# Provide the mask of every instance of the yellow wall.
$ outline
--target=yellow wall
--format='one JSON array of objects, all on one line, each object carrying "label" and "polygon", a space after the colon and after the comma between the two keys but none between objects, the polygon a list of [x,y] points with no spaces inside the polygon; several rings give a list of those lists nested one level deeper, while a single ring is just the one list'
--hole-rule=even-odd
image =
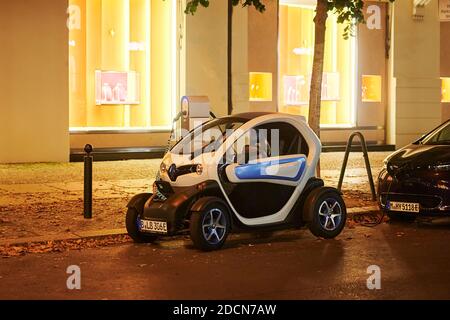
[{"label": "yellow wall", "polygon": [[232,70],[233,108],[235,114],[249,111],[249,72],[248,59],[247,59],[249,50],[248,43],[249,13],[248,9],[238,6],[233,9],[233,27],[232,40],[233,44],[232,49],[232,61],[233,59]]},{"label": "yellow wall", "polygon": [[[266,10],[263,14],[252,8],[248,8],[248,56],[241,57],[247,60],[249,72],[253,72],[272,73],[271,89],[272,93],[269,101],[250,101],[249,106],[250,111],[263,111],[276,112],[278,103],[278,22],[278,0],[265,0]],[[238,29],[234,32],[246,32]]]},{"label": "yellow wall", "polygon": [[[441,66],[440,70],[441,74],[439,74],[447,80],[443,84],[443,89],[445,89],[447,95],[450,95],[450,59],[449,60],[450,54],[450,22],[441,22],[441,29],[440,27],[441,33],[440,39],[441,51],[441,56],[440,60]],[[442,103],[442,121],[450,119],[450,96],[449,97],[449,101]]]},{"label": "yellow wall", "polygon": [[[209,8],[199,8],[197,12],[194,16],[190,15],[186,17],[186,78],[180,81],[186,81],[186,94],[193,96],[208,96],[211,103],[211,108],[214,113],[219,116],[227,115],[228,106],[227,93],[227,1],[221,0],[215,0],[210,2]],[[248,92],[248,85],[246,88]]]},{"label": "yellow wall", "polygon": [[414,21],[411,16],[412,9],[412,1],[396,1],[394,11],[394,26],[393,73],[396,85],[395,89],[396,104],[390,107],[396,109],[390,114],[394,114],[396,127],[393,135],[396,141],[390,141],[400,147],[410,143],[435,127],[441,122],[441,91],[440,68],[440,24],[438,14],[438,0],[432,0],[425,8],[425,16],[423,21]]},{"label": "yellow wall", "polygon": [[66,24],[67,17],[66,13],[67,1],[61,0],[15,0],[1,2],[0,19],[0,37],[1,41],[0,64],[0,162],[25,162],[68,161],[69,155],[69,135],[68,131],[69,123],[68,92],[69,88],[68,79],[68,38]]}]

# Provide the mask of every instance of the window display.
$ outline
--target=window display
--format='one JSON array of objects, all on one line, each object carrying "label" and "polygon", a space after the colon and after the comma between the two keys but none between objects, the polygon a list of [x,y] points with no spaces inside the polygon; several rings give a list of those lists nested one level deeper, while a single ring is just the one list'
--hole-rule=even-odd
[{"label": "window display", "polygon": [[[280,99],[279,104],[281,112],[296,114],[308,117],[311,73],[314,54],[314,6],[309,2],[302,0],[282,0],[280,4],[279,51],[279,85]],[[330,15],[327,23],[327,27],[322,88],[322,109],[321,122],[323,126],[339,127],[355,125],[356,94],[356,41],[353,37],[346,41],[342,36],[344,26],[338,24],[334,15]]]},{"label": "window display", "polygon": [[135,105],[140,105],[139,74],[132,71],[128,72],[96,71],[96,105],[116,105],[120,104]]},{"label": "window display", "polygon": [[250,95],[250,101],[272,101],[272,73],[256,72],[251,72],[249,76],[250,88],[249,97]]},{"label": "window display", "polygon": [[155,128],[169,128],[178,99],[177,90],[176,1],[126,0],[70,0],[68,12],[69,44],[70,128],[74,131],[105,130],[147,130]]},{"label": "window display", "polygon": [[450,103],[450,78],[442,78],[442,102],[445,103]]},{"label": "window display", "polygon": [[363,75],[362,78],[362,101],[365,102],[381,102],[382,98],[381,94],[382,90],[382,80],[381,76],[371,75]]}]

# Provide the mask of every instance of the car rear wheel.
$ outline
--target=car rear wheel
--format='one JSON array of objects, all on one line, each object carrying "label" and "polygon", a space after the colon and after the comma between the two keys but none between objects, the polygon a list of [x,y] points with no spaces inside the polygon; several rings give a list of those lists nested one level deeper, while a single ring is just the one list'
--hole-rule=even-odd
[{"label": "car rear wheel", "polygon": [[152,243],[157,240],[158,236],[149,234],[144,233],[139,230],[140,222],[140,215],[138,211],[134,208],[128,208],[127,214],[126,217],[126,228],[129,236],[137,243]]},{"label": "car rear wheel", "polygon": [[315,190],[307,197],[305,205],[306,215],[310,218],[309,229],[315,236],[329,239],[337,237],[342,231],[346,223],[347,215],[345,203],[338,191],[330,188],[319,188]]},{"label": "car rear wheel", "polygon": [[210,202],[201,212],[192,212],[190,223],[190,234],[192,242],[196,248],[205,251],[212,251],[221,249],[227,239],[230,229],[230,221],[228,209],[226,207],[222,202],[218,201]]}]

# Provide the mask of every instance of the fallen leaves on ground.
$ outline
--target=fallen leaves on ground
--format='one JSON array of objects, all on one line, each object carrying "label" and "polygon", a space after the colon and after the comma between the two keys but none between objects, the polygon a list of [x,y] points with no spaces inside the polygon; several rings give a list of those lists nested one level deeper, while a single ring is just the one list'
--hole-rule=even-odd
[{"label": "fallen leaves on ground", "polygon": [[72,250],[77,250],[93,248],[105,247],[119,244],[130,243],[132,242],[128,236],[124,235],[119,235],[115,236],[110,236],[99,238],[82,239],[74,240],[54,241],[50,241],[43,243],[37,243],[18,245],[4,246],[0,246],[0,257],[5,258],[22,256],[29,253],[39,254],[46,253],[59,253]]}]

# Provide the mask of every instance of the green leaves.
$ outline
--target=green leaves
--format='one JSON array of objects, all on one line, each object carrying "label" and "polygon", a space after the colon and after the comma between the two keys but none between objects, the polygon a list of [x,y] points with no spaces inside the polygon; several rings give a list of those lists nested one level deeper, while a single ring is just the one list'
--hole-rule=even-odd
[{"label": "green leaves", "polygon": [[[344,30],[343,37],[347,39],[355,35],[356,26],[361,23],[365,23],[363,8],[364,8],[364,0],[327,0],[328,11],[337,15],[337,23],[346,24]],[[231,0],[233,6],[241,5],[244,7],[253,7],[260,12],[264,12],[266,8],[264,4],[264,0]],[[210,4],[210,0],[188,0],[185,11],[186,14],[194,14],[200,6],[207,8]],[[396,0],[389,0],[390,2],[394,2]],[[222,0],[212,0],[215,1],[224,1]]]},{"label": "green leaves", "polygon": [[[356,26],[361,23],[365,23],[363,8],[364,8],[364,0],[328,0],[328,10],[333,13],[337,15],[337,22],[341,24],[346,24],[343,35],[344,39],[347,39],[355,35]],[[389,0],[390,2],[394,2],[396,0]]]},{"label": "green leaves", "polygon": [[[264,0],[231,0],[233,6],[242,5],[242,7],[249,7],[253,6],[254,8],[260,12],[264,12],[266,8],[262,1]],[[210,4],[210,0],[188,0],[186,6],[185,13],[194,15],[200,5],[201,6],[207,8],[208,8]],[[224,1],[222,0],[214,0],[217,1]]]}]

